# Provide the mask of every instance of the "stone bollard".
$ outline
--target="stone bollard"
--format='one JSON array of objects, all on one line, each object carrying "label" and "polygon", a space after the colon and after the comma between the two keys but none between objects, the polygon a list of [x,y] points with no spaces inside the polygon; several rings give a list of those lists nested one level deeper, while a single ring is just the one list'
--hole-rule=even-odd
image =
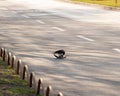
[{"label": "stone bollard", "polygon": [[0,54],[3,59],[3,54],[4,48],[1,48],[1,54]]},{"label": "stone bollard", "polygon": [[16,56],[14,54],[12,57],[11,66],[13,69],[16,62]]},{"label": "stone bollard", "polygon": [[11,53],[9,51],[8,56],[8,65],[12,64],[10,63],[11,61]]},{"label": "stone bollard", "polygon": [[2,48],[0,48],[0,57],[2,57]]},{"label": "stone bollard", "polygon": [[64,95],[60,92],[56,95],[58,96],[62,96]]},{"label": "stone bollard", "polygon": [[5,61],[6,57],[6,49],[3,49],[3,53],[2,51],[3,55],[3,61]]},{"label": "stone bollard", "polygon": [[52,87],[50,86],[48,86],[46,90],[46,96],[50,96],[50,95],[52,91]]},{"label": "stone bollard", "polygon": [[16,67],[16,74],[19,74],[20,72],[21,60],[20,58],[17,62]]},{"label": "stone bollard", "polygon": [[32,73],[34,72],[30,73],[29,82],[29,87],[32,87],[33,77],[34,73]]},{"label": "stone bollard", "polygon": [[29,82],[29,87],[33,87],[35,91],[36,95],[37,93],[37,89],[36,84],[37,86],[36,81],[35,73],[33,72],[30,73]]},{"label": "stone bollard", "polygon": [[[27,65],[26,64],[23,68],[22,79],[25,80],[25,76],[27,73],[27,79],[28,81],[29,74],[29,70]],[[26,73],[26,74],[25,75],[25,73]]]},{"label": "stone bollard", "polygon": [[41,77],[38,81],[39,82],[35,82],[37,81],[35,76],[35,73],[33,72],[30,73],[29,82],[29,87],[33,87],[35,91],[36,95],[38,95],[42,93],[43,96],[44,92],[43,93],[39,91],[41,91],[41,88],[43,91],[44,87],[43,89],[43,83],[42,85],[43,79]]},{"label": "stone bollard", "polygon": [[42,87],[43,90],[42,81],[43,81],[41,77],[38,81],[36,93],[38,96],[40,93]]}]

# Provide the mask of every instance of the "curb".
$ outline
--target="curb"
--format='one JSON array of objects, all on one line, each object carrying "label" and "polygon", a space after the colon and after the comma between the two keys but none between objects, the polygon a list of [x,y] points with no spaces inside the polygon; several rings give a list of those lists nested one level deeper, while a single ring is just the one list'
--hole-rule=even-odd
[{"label": "curb", "polygon": [[52,86],[48,85],[47,85],[46,89],[44,86],[42,77],[41,79],[40,77],[37,81],[36,77],[37,78],[35,74],[35,72],[30,72],[28,65],[23,65],[21,59],[17,58],[16,57],[15,55],[8,51],[7,50],[6,48],[0,47],[0,57],[2,57],[2,60],[6,62],[7,62],[8,66],[9,65],[15,70],[16,74],[20,75],[20,76],[22,79],[27,81],[30,88],[34,88],[36,95],[40,95],[38,94],[45,96],[62,96],[64,95],[60,92],[59,91],[56,95],[52,95],[54,94],[53,91]]}]

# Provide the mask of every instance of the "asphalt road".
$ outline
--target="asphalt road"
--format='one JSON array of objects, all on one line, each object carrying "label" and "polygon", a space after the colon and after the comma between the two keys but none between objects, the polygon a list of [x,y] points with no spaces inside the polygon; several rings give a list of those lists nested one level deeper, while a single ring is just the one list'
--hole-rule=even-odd
[{"label": "asphalt road", "polygon": [[[77,5],[51,0],[37,0],[36,2],[28,0],[0,0],[0,46],[2,46],[13,52],[15,55],[22,59],[23,62],[29,65],[30,70],[36,72],[36,75],[43,78],[46,85],[48,84],[52,85],[55,92],[60,91],[66,96],[120,96],[120,36],[120,26],[119,28],[120,20],[120,11],[113,11],[107,10],[100,8],[90,7],[81,5]],[[53,52],[59,49],[65,49],[67,56],[67,58],[60,60],[54,59]]]}]

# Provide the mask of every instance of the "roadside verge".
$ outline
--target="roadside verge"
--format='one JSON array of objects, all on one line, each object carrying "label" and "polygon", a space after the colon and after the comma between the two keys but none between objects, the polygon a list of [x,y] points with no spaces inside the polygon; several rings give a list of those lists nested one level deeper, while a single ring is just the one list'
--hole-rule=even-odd
[{"label": "roadside verge", "polygon": [[[88,3],[84,2],[80,2],[69,0],[63,0],[62,1],[71,3],[75,4],[79,4],[83,5],[96,7],[103,8],[109,10],[111,10],[120,11],[120,8],[116,7],[108,6],[96,4]],[[61,1],[61,0],[60,0],[60,1]]]},{"label": "roadside verge", "polygon": [[16,75],[15,71],[10,67],[12,66],[8,66],[7,63],[3,62],[1,57],[0,59],[0,96],[36,96],[34,90],[28,87],[28,85],[27,81],[21,79],[19,75]]}]

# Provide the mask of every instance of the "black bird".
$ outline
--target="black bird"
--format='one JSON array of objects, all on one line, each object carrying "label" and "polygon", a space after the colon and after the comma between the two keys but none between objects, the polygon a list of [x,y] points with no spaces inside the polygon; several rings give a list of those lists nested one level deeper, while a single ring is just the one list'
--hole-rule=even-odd
[{"label": "black bird", "polygon": [[58,59],[62,59],[65,58],[65,51],[61,49],[62,50],[58,50],[54,52],[54,56]]}]

